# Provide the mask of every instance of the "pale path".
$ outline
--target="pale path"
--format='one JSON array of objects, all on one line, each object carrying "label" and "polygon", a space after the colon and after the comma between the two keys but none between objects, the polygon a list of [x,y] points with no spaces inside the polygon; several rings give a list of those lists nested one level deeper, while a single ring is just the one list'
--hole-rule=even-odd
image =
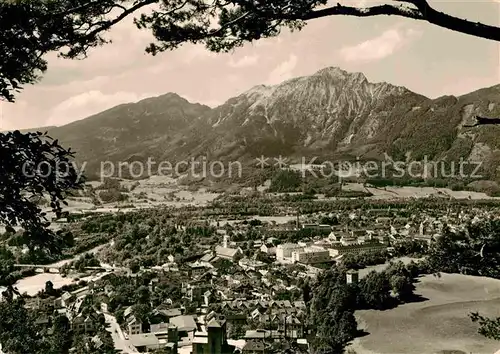
[{"label": "pale path", "polygon": [[126,340],[122,331],[114,316],[105,313],[104,315],[107,323],[110,327],[107,329],[111,334],[115,347],[115,349],[119,350],[123,353],[132,354],[138,353],[138,351],[132,346],[128,340]]}]

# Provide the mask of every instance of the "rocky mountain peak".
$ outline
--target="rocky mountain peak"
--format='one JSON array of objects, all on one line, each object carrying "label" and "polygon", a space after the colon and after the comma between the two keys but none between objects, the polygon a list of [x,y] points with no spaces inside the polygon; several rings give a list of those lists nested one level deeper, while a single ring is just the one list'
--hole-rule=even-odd
[{"label": "rocky mountain peak", "polygon": [[276,85],[258,85],[214,108],[191,103],[173,92],[134,103],[121,105],[86,119],[53,129],[50,134],[76,150],[80,161],[90,161],[97,167],[103,158],[121,161],[137,154],[183,158],[198,154],[208,154],[212,157],[238,159],[243,156],[274,156],[278,154],[285,156],[334,155],[381,157],[385,152],[395,158],[404,158],[408,152],[414,158],[437,158],[476,155],[475,151],[485,145],[489,146],[491,156],[482,160],[496,167],[500,158],[497,128],[468,130],[460,127],[477,113],[493,117],[500,115],[500,86],[482,89],[464,96],[430,99],[399,86],[384,82],[372,83],[361,73],[349,72],[336,67],[327,67],[308,76],[293,78]]},{"label": "rocky mountain peak", "polygon": [[329,79],[336,81],[348,81],[360,83],[367,82],[367,80],[363,73],[359,72],[348,72],[344,70],[337,67],[327,67],[316,72],[312,77],[321,77]]}]

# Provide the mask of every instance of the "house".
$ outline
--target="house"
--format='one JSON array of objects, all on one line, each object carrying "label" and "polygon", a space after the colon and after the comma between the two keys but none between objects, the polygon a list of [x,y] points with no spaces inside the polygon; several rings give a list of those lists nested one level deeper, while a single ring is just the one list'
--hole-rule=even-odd
[{"label": "house", "polygon": [[199,261],[202,262],[206,263],[210,263],[215,257],[214,253],[210,252],[208,252],[202,257],[201,257]]},{"label": "house", "polygon": [[101,307],[100,305],[101,311],[101,312],[106,313],[110,312],[109,311],[108,308],[108,304],[105,302],[101,302]]},{"label": "house", "polygon": [[149,287],[150,292],[154,292],[156,288],[159,283],[159,279],[157,278],[152,278],[150,282],[148,287]]},{"label": "house", "polygon": [[198,327],[193,316],[187,315],[183,315],[170,318],[169,323],[177,328],[179,339],[184,342],[188,342],[191,343],[193,339],[195,331],[199,328]]},{"label": "house", "polygon": [[358,282],[359,278],[359,272],[354,270],[349,270],[346,274],[346,280],[347,284],[356,283]]},{"label": "house", "polygon": [[267,266],[266,263],[257,260],[245,258],[243,258],[239,260],[238,264],[242,269],[247,270],[252,270],[254,271],[258,269],[263,268]]},{"label": "house", "polygon": [[128,335],[130,336],[140,334],[142,333],[142,322],[138,320],[135,316],[132,315],[127,321],[126,326]]},{"label": "house", "polygon": [[93,344],[95,349],[99,349],[103,347],[104,344],[101,339],[98,335],[96,335],[90,339]]},{"label": "house", "polygon": [[74,300],[74,296],[70,293],[69,292],[65,292],[61,297],[61,302],[63,307],[69,307],[73,300]]},{"label": "house", "polygon": [[281,244],[277,246],[276,251],[276,256],[277,260],[282,261],[286,259],[287,258],[291,258],[292,256],[292,252],[300,250],[304,249],[303,248],[303,247],[297,244],[291,243],[284,243],[286,244]]},{"label": "house", "polygon": [[35,324],[40,326],[48,328],[49,327],[52,325],[51,317],[46,314],[41,314],[43,315],[38,316],[36,320],[35,319]]},{"label": "house", "polygon": [[110,284],[106,284],[104,287],[104,292],[106,296],[111,297],[109,296],[113,295],[114,291],[114,286]]},{"label": "house", "polygon": [[124,311],[123,316],[123,317],[126,321],[127,320],[132,316],[132,312],[133,310],[132,306],[127,307]]},{"label": "house", "polygon": [[143,333],[139,334],[130,335],[129,340],[130,342],[138,351],[143,352],[156,350],[161,349],[160,342],[156,336],[152,333]]},{"label": "house", "polygon": [[203,295],[212,288],[211,284],[203,283],[204,282],[200,282],[196,284],[186,284],[185,287],[185,292],[186,296],[190,301],[194,301],[198,302],[203,300]]},{"label": "house", "polygon": [[153,309],[150,314],[149,319],[150,323],[168,323],[168,320],[167,316],[158,309]]},{"label": "house", "polygon": [[216,246],[215,253],[216,251],[216,256],[221,258],[224,259],[230,260],[234,262],[238,260],[238,258],[242,256],[242,252],[240,248],[235,248],[237,249],[219,246]]},{"label": "house", "polygon": [[303,325],[301,320],[297,316],[293,315],[288,316],[276,316],[280,319],[277,321],[279,331],[284,333],[284,338],[293,338],[295,339],[303,337]]},{"label": "house", "polygon": [[248,340],[242,350],[242,354],[261,354],[265,353],[265,345],[263,341],[257,340]]},{"label": "house", "polygon": [[337,257],[335,256],[351,253],[371,252],[375,251],[379,251],[387,248],[387,245],[376,241],[374,242],[368,242],[355,244],[345,245],[333,245],[328,249],[331,257]]},{"label": "house", "polygon": [[82,333],[91,333],[96,331],[98,327],[98,321],[95,313],[86,316],[82,314],[79,314],[72,319],[71,323],[71,327],[75,332]]},{"label": "house", "polygon": [[178,330],[176,326],[168,323],[160,323],[158,324],[152,324],[150,327],[150,332],[155,335],[159,342],[161,346],[167,347],[167,353],[172,354],[177,354],[177,350],[179,337],[178,334]]},{"label": "house", "polygon": [[269,256],[276,256],[276,248],[273,244],[269,243],[265,243],[260,247],[260,251],[268,255]]},{"label": "house", "polygon": [[213,296],[212,297],[212,292],[209,290],[207,290],[203,295],[203,306],[207,307],[209,306]]},{"label": "house", "polygon": [[234,353],[234,346],[229,345],[227,341],[227,334],[226,321],[224,316],[214,316],[208,323],[206,327],[207,331],[198,333],[195,338],[194,336],[192,347],[192,354],[205,354],[209,353],[226,354]]},{"label": "house", "polygon": [[203,274],[214,267],[210,264],[211,263],[198,261],[193,263],[189,264],[189,276],[192,277],[197,277]]},{"label": "house", "polygon": [[166,318],[167,321],[170,321],[171,318],[183,315],[183,309],[177,308],[158,308],[158,311],[163,314]]},{"label": "house", "polygon": [[292,261],[297,262],[304,264],[314,264],[326,262],[330,261],[330,252],[321,247],[313,246],[311,247],[305,247],[304,249],[292,252]]}]

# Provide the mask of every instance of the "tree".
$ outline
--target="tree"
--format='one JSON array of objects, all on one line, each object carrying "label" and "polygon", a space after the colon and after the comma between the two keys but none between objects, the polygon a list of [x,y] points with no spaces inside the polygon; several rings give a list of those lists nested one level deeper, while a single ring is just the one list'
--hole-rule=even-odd
[{"label": "tree", "polygon": [[49,295],[52,295],[54,290],[54,286],[52,282],[50,280],[45,283],[45,293]]},{"label": "tree", "polygon": [[390,276],[389,280],[392,291],[396,294],[399,300],[404,301],[410,298],[413,294],[414,287],[412,281],[412,279],[403,275],[394,274]]},{"label": "tree", "polygon": [[303,285],[302,288],[302,296],[303,300],[307,305],[311,299],[311,287],[308,280],[306,280]]},{"label": "tree", "polygon": [[301,30],[310,20],[338,15],[364,17],[390,15],[428,22],[434,25],[478,37],[500,41],[500,28],[455,17],[438,11],[431,7],[427,0],[388,0],[386,4],[362,8],[338,4],[326,7],[328,0],[272,0],[262,1],[240,0],[215,1],[193,0],[92,0],[17,0],[0,2],[0,30],[2,34],[0,45],[0,97],[13,102],[15,94],[22,89],[22,85],[35,83],[47,68],[47,62],[43,57],[47,52],[60,51],[60,55],[66,58],[84,58],[89,49],[109,42],[102,35],[113,26],[129,16],[142,12],[135,22],[138,28],[151,30],[157,42],[147,46],[146,51],[154,55],[162,51],[175,49],[184,43],[202,43],[208,50],[216,52],[227,52],[248,42],[278,35],[282,29]]},{"label": "tree", "polygon": [[427,263],[429,270],[433,272],[464,273],[470,275],[478,275],[500,279],[500,220],[491,220],[480,223],[467,225],[465,230],[452,231],[447,228],[440,237],[431,245],[427,259]]},{"label": "tree", "polygon": [[8,231],[13,233],[13,226],[19,226],[24,230],[19,234],[14,236],[18,244],[28,245],[31,254],[59,254],[63,248],[72,243],[72,239],[62,231],[55,232],[48,229],[49,222],[39,205],[39,200],[48,198],[53,212],[60,215],[68,193],[75,189],[81,188],[84,182],[84,178],[80,176],[73,161],[73,153],[61,147],[57,141],[40,132],[23,134],[18,131],[0,134],[0,224],[5,224]]},{"label": "tree", "polygon": [[4,302],[0,303],[0,341],[2,344],[2,351],[7,353],[20,354],[26,353],[41,354],[50,353],[50,344],[47,338],[43,336],[40,330],[35,323],[35,319],[29,311],[25,308],[22,300],[13,300],[13,302]]},{"label": "tree", "polygon": [[391,299],[390,294],[391,287],[388,279],[386,274],[382,272],[371,271],[362,281],[360,285],[362,292],[363,299],[367,307],[380,310],[385,309]]},{"label": "tree", "polygon": [[53,330],[52,343],[53,353],[68,353],[71,346],[71,336],[69,319],[63,315],[55,316],[53,323]]},{"label": "tree", "polygon": [[487,338],[496,340],[500,340],[500,317],[498,317],[493,319],[487,318],[483,316],[476,312],[469,315],[469,316],[474,323],[478,323],[480,327],[479,326],[478,332]]},{"label": "tree", "polygon": [[15,270],[14,266],[15,262],[15,258],[13,254],[8,249],[4,247],[0,247],[0,285],[7,285],[10,283],[9,279],[9,275]]},{"label": "tree", "polygon": [[342,353],[345,347],[355,336],[357,332],[357,324],[354,315],[354,311],[356,308],[356,299],[355,294],[345,282],[345,273],[335,267],[330,270],[320,275],[312,291],[313,297],[310,303],[310,314],[309,319],[311,323],[314,323],[316,334],[312,343],[313,353],[330,354]]},{"label": "tree", "polygon": [[136,259],[130,260],[129,267],[132,273],[136,274],[137,273],[140,271],[140,265],[138,260]]}]

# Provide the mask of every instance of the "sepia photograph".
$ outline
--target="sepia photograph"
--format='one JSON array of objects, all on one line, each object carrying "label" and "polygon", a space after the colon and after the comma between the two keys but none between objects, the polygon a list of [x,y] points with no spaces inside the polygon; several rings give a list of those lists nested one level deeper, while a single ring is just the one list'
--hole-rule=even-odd
[{"label": "sepia photograph", "polygon": [[0,0],[0,354],[500,354],[500,0]]}]

